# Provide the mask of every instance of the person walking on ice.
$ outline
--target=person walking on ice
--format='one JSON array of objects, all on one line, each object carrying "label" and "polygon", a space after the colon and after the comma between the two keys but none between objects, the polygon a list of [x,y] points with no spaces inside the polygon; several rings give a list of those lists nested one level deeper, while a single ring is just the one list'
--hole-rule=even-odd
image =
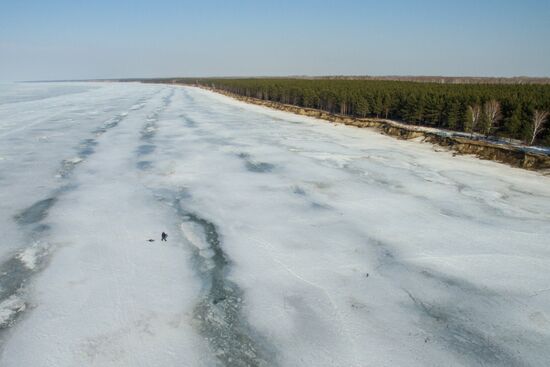
[{"label": "person walking on ice", "polygon": [[168,235],[164,232],[162,232],[161,237],[161,241],[167,241],[167,239]]}]

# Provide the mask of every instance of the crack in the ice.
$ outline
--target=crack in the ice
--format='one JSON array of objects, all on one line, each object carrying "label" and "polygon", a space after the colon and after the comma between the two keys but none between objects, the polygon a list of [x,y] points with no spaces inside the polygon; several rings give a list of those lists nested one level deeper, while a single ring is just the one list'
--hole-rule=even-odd
[{"label": "crack in the ice", "polygon": [[[139,139],[145,143],[137,147],[137,156],[145,156],[151,154],[156,150],[156,146],[153,141],[157,131],[157,123],[160,115],[170,104],[175,90],[171,90],[169,94],[163,97],[160,106],[156,108],[154,112],[150,113],[146,118],[146,122],[140,132],[141,138]],[[136,163],[137,168],[143,171],[147,171],[153,167],[153,162],[146,160],[141,160]]]},{"label": "crack in the ice", "polygon": [[[236,284],[227,278],[228,269],[231,264],[221,246],[221,240],[215,224],[200,216],[183,208],[182,202],[188,195],[186,191],[175,193],[168,190],[157,190],[157,196],[161,201],[165,201],[176,210],[179,219],[183,222],[197,226],[203,233],[209,252],[196,248],[194,256],[198,270],[208,282],[208,286],[204,291],[202,299],[196,305],[194,311],[194,317],[197,322],[197,328],[209,343],[214,353],[222,365],[231,367],[252,366],[275,366],[275,358],[266,341],[251,328],[242,317],[241,312],[243,300],[243,292]],[[193,239],[186,239],[193,244]]]},{"label": "crack in the ice", "polygon": [[[103,125],[92,131],[96,138],[89,138],[82,140],[77,148],[77,158],[68,159],[62,160],[61,167],[58,172],[58,177],[65,178],[69,177],[72,173],[77,165],[81,163],[90,156],[95,153],[95,148],[98,144],[97,139],[111,129],[115,127],[127,117],[128,112],[124,112],[116,115],[112,118],[103,123]],[[139,106],[139,108],[133,108],[130,110],[136,110],[141,109],[144,105],[144,100],[142,99],[134,106]]]},{"label": "crack in the ice", "polygon": [[209,269],[204,273],[210,280],[210,288],[203,298],[196,306],[194,312],[195,317],[199,322],[199,330],[207,339],[215,351],[217,358],[226,366],[261,366],[268,365],[267,360],[264,356],[266,354],[255,341],[252,336],[252,332],[248,326],[244,324],[241,316],[242,292],[238,286],[226,278],[227,269],[230,264],[225,254],[221,248],[220,239],[214,224],[195,214],[188,212],[187,217],[189,222],[195,223],[201,227],[206,237],[206,241],[215,254],[209,259],[214,262],[214,267],[210,268],[206,266],[202,269]]}]

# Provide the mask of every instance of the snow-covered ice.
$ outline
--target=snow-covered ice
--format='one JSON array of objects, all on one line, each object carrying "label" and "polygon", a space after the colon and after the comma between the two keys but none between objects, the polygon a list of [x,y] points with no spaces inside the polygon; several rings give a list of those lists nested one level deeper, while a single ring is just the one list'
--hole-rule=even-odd
[{"label": "snow-covered ice", "polygon": [[[43,83],[0,86],[0,366],[347,366],[550,366],[550,177],[475,158],[434,151],[434,146],[411,141],[400,141],[369,130],[343,126],[245,104],[220,95],[190,87],[128,83]],[[169,233],[168,242],[160,242],[161,231]]]}]

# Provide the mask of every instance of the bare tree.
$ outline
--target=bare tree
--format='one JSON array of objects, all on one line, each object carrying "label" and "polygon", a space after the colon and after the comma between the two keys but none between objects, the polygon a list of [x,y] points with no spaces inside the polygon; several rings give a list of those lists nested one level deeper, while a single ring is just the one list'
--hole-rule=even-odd
[{"label": "bare tree", "polygon": [[466,131],[470,132],[472,137],[480,118],[481,114],[481,107],[477,104],[476,104],[472,106],[468,106],[467,117],[467,122],[469,126],[467,126]]},{"label": "bare tree", "polygon": [[532,133],[530,143],[531,146],[533,144],[535,140],[537,135],[542,131],[545,130],[543,126],[546,122],[549,115],[548,111],[543,111],[535,110],[533,115],[532,122]]},{"label": "bare tree", "polygon": [[497,124],[501,117],[500,110],[500,103],[495,100],[488,100],[484,105],[483,111],[485,116],[485,126],[483,126],[485,134],[488,136],[492,128]]}]

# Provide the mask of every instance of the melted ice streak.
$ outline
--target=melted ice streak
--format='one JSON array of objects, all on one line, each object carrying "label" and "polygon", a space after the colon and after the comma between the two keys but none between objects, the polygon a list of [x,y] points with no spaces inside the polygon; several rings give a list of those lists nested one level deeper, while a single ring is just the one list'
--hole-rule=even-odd
[{"label": "melted ice streak", "polygon": [[272,366],[276,364],[268,343],[262,339],[243,319],[241,312],[243,301],[243,292],[236,284],[227,278],[227,271],[231,264],[222,247],[222,241],[215,225],[207,220],[194,213],[187,212],[184,206],[188,196],[186,191],[179,192],[172,192],[165,190],[158,190],[157,196],[160,201],[168,202],[174,209],[178,219],[183,221],[180,227],[183,238],[193,249],[195,267],[206,283],[200,299],[194,309],[194,323],[196,328],[207,341],[218,360],[223,366]]},{"label": "melted ice streak", "polygon": [[[4,260],[0,274],[0,320],[6,331],[0,362],[2,366],[410,366],[547,366],[550,359],[550,179],[539,174],[432,149],[431,145],[393,139],[368,130],[343,126],[248,105],[198,89],[156,85],[89,83],[74,89],[57,89],[47,84],[38,85],[37,100],[14,96],[0,106],[0,229],[5,235],[0,253]],[[34,242],[47,246],[45,262]],[[168,243],[158,241],[163,230],[169,233]],[[43,99],[51,87],[52,97]]]}]

